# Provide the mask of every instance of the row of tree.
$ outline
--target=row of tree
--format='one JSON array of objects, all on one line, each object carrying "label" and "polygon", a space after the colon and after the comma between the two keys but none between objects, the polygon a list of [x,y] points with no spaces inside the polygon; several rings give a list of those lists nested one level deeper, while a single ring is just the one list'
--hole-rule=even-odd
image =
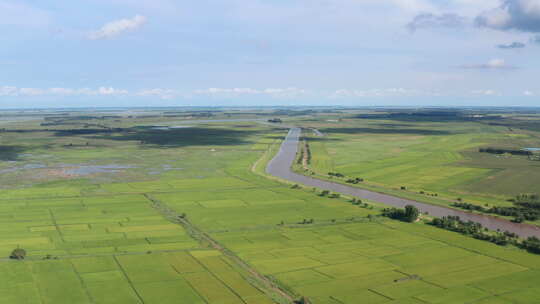
[{"label": "row of tree", "polygon": [[518,150],[508,149],[498,148],[494,148],[488,147],[490,148],[481,148],[480,147],[479,152],[483,153],[500,154],[507,154],[528,156],[533,155],[533,152],[525,150]]},{"label": "row of tree", "polygon": [[489,241],[498,245],[507,245],[510,239],[517,237],[515,234],[508,233],[503,233],[497,232],[489,233],[483,228],[481,224],[474,222],[470,221],[466,222],[462,221],[459,216],[447,216],[449,217],[435,218],[433,219],[430,224],[440,228],[460,233],[466,235],[471,236],[477,239]]},{"label": "row of tree", "polygon": [[338,193],[330,193],[330,191],[326,190],[321,191],[318,195],[322,197],[326,197],[325,196],[329,198],[339,198],[342,196]]},{"label": "row of tree", "polygon": [[[363,178],[355,177],[350,177],[352,178],[348,178],[345,182],[351,184],[357,184],[363,182],[364,182],[364,180]],[[343,174],[338,172],[328,172],[327,176],[341,178],[347,177]]]},{"label": "row of tree", "polygon": [[297,159],[297,163],[298,165],[302,165],[304,157],[304,153],[305,153],[304,149],[300,149],[299,154]]},{"label": "row of tree", "polygon": [[311,152],[309,143],[306,140],[305,144],[306,156],[306,161],[308,165],[311,164],[312,155]]},{"label": "row of tree", "polygon": [[509,200],[515,205],[511,207],[497,206],[488,208],[478,205],[462,202],[457,202],[452,205],[456,207],[467,210],[476,211],[484,213],[515,217],[512,221],[520,223],[526,220],[533,221],[540,219],[540,200],[537,194],[520,194],[514,199]]}]

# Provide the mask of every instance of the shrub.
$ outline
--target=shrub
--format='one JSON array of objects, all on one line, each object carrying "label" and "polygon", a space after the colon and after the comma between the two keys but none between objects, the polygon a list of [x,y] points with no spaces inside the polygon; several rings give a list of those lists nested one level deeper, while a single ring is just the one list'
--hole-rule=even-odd
[{"label": "shrub", "polygon": [[340,178],[344,177],[344,175],[340,173],[330,172],[327,173],[329,174],[327,175],[336,177]]},{"label": "shrub", "polygon": [[324,190],[318,195],[321,196],[326,196],[330,194],[330,191],[326,190]]},{"label": "shrub", "polygon": [[523,248],[533,253],[540,254],[540,239],[539,239],[536,237],[529,237],[528,239],[524,240],[522,244]]},{"label": "shrub", "polygon": [[21,248],[18,248],[13,250],[10,256],[11,259],[21,260],[25,259],[26,255],[26,251],[25,250]]},{"label": "shrub", "polygon": [[364,179],[362,178],[358,178],[358,177],[356,178],[350,178],[346,180],[346,183],[357,184],[364,181]]}]

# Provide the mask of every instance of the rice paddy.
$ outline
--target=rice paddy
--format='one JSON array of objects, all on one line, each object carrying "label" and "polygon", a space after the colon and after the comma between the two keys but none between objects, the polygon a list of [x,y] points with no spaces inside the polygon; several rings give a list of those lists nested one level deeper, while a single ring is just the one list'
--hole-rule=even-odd
[{"label": "rice paddy", "polygon": [[[295,298],[306,297],[314,303],[538,303],[538,284],[540,280],[540,257],[514,248],[499,246],[421,224],[409,224],[378,217],[381,205],[369,201],[371,208],[361,208],[350,203],[349,199],[321,197],[314,189],[292,189],[290,185],[268,178],[261,172],[287,130],[254,122],[226,122],[206,123],[197,127],[159,130],[132,129],[104,134],[73,134],[65,136],[38,126],[42,121],[26,121],[4,126],[8,129],[31,130],[16,136],[9,132],[1,133],[2,146],[21,146],[12,161],[2,161],[3,169],[40,161],[46,167],[0,174],[0,180],[4,182],[0,191],[0,303],[122,303],[253,304],[290,303],[284,296],[260,282],[259,274]],[[61,163],[86,166],[112,164],[122,166],[121,170],[93,172],[87,175],[54,175],[45,172]],[[124,119],[106,122],[112,127],[133,128],[142,124],[161,125],[160,119]],[[313,144],[313,155],[325,150],[328,158],[319,165],[335,167],[335,156],[348,140],[338,142],[335,150]],[[459,152],[445,154],[441,167],[464,159]],[[23,248],[27,254],[23,261],[8,258],[14,248]],[[197,236],[193,229],[203,232],[217,244],[210,244]],[[453,143],[460,149],[473,146],[464,137],[461,142]],[[191,223],[191,228],[172,219],[180,217]],[[164,164],[181,170],[159,170]],[[228,133],[227,143],[221,142],[223,133]],[[194,130],[199,134],[191,139],[188,134]],[[431,146],[443,143],[431,138]],[[169,214],[158,206],[165,206],[173,212]],[[153,136],[166,135],[159,139],[151,139],[148,131]],[[448,185],[450,177],[441,178]]]}]

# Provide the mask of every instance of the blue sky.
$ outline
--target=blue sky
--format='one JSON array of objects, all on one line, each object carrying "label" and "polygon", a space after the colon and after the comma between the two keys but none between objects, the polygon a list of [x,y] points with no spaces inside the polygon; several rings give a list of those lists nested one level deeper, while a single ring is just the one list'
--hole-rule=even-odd
[{"label": "blue sky", "polygon": [[152,0],[0,0],[0,108],[29,107],[144,106],[275,105],[438,105],[539,106],[540,44],[540,0],[205,0],[196,1]]}]

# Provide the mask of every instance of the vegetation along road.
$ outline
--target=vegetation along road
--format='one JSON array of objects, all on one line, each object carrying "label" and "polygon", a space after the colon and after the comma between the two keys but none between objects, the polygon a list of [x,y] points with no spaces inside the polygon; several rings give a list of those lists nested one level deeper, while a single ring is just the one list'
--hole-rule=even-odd
[{"label": "vegetation along road", "polygon": [[519,224],[495,217],[471,213],[444,207],[432,205],[366,190],[345,185],[317,179],[299,174],[293,172],[291,168],[296,156],[301,130],[300,128],[291,128],[280,149],[279,153],[272,159],[267,168],[267,173],[276,177],[298,183],[331,191],[337,192],[378,202],[393,206],[402,208],[408,205],[413,205],[423,212],[437,217],[450,216],[459,216],[462,220],[469,221],[473,221],[481,224],[488,229],[513,232],[522,237],[528,237],[533,236],[540,237],[540,228],[527,224]]}]

